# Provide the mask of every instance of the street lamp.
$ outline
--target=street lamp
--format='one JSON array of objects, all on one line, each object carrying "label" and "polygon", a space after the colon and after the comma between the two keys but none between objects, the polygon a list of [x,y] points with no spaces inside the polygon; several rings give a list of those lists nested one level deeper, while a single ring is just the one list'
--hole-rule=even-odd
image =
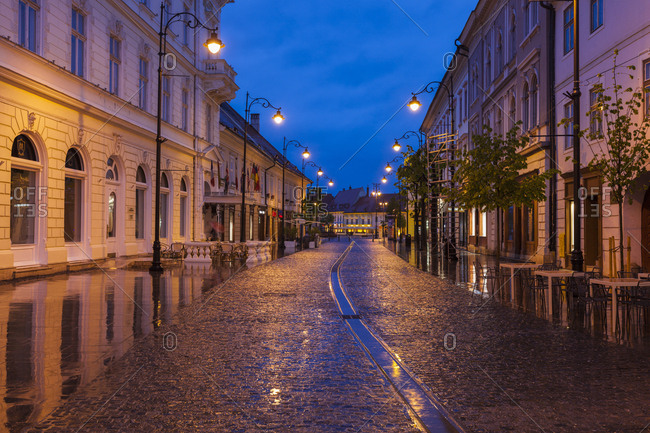
[{"label": "street lamp", "polygon": [[304,149],[303,154],[302,152],[303,160],[311,155],[310,154],[307,147],[300,144],[297,140],[293,140],[287,141],[285,136],[283,141],[283,145],[282,178],[282,207],[281,205],[282,212],[280,217],[281,221],[280,230],[280,234],[278,248],[283,249],[285,248],[285,200],[286,202],[285,193],[285,172],[286,166],[289,162],[286,157],[287,149],[289,145],[294,145],[295,147]]},{"label": "street lamp", "polygon": [[167,32],[171,24],[178,22],[182,22],[189,28],[194,29],[201,27],[211,32],[211,36],[207,40],[205,45],[211,53],[216,54],[224,45],[217,36],[217,32],[218,28],[210,28],[203,24],[194,14],[187,11],[180,12],[173,15],[165,22],[165,5],[161,2],[160,17],[159,44],[158,81],[156,132],[156,176],[155,199],[155,221],[152,264],[149,270],[153,273],[159,273],[163,271],[161,263],[160,224],[160,189],[161,167],[161,153],[162,143],[166,140],[161,136],[162,120],[162,82],[163,72],[162,70],[163,58],[166,54]]},{"label": "street lamp", "polygon": [[579,132],[580,128],[580,100],[581,94],[579,76],[579,1],[573,1],[573,17],[574,47],[573,51],[574,63],[574,86],[573,91],[569,96],[573,103],[573,123],[574,127],[573,136],[573,193],[574,209],[573,220],[574,224],[573,237],[574,248],[571,255],[572,270],[582,273],[584,261],[583,254],[581,248],[581,220],[580,179],[580,156],[581,154]]},{"label": "street lamp", "polygon": [[214,54],[218,53],[220,50],[224,45],[217,35],[213,30],[210,37],[203,46],[206,46],[211,53]]},{"label": "street lamp", "polygon": [[[240,222],[240,242],[245,242],[245,206],[246,184],[245,179],[246,167],[247,149],[248,133],[247,135],[251,107],[257,103],[259,104],[264,108],[272,108],[277,110],[275,115],[272,118],[276,124],[280,124],[284,119],[279,108],[272,105],[268,99],[264,98],[257,98],[251,99],[248,91],[246,95],[245,110],[244,141],[243,152],[243,162],[241,176],[241,191],[242,197],[241,201]],[[284,196],[283,198],[283,205],[284,203]]]},{"label": "street lamp", "polygon": [[394,151],[398,152],[399,151],[401,150],[401,146],[397,139],[395,139],[395,141],[392,147]]},{"label": "street lamp", "polygon": [[387,183],[387,179],[386,176],[384,176],[381,181],[383,182],[381,183],[385,183],[383,184]]},{"label": "street lamp", "polygon": [[392,167],[391,167],[390,163],[387,163],[386,167],[385,168],[386,172],[389,173],[392,171]]},{"label": "street lamp", "polygon": [[313,161],[306,161],[306,163],[303,159],[303,167],[302,165],[303,174],[304,176],[304,170],[306,166],[310,166],[314,167],[318,169],[317,172],[316,192],[317,196],[316,195],[316,200],[318,200],[319,193],[318,190],[319,179],[323,174],[322,168],[317,164]]},{"label": "street lamp", "polygon": [[[416,94],[413,94],[412,98],[409,102],[408,105],[411,110],[415,112],[416,111],[421,107],[421,103],[419,101],[416,96]],[[417,93],[418,94],[421,92]]]}]

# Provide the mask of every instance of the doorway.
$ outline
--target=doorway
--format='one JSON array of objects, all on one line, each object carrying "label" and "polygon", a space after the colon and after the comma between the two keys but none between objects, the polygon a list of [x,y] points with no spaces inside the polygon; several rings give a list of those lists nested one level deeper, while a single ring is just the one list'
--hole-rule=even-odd
[{"label": "doorway", "polygon": [[643,201],[641,226],[642,234],[642,265],[645,270],[650,269],[650,189],[648,189],[645,194],[644,201]]}]

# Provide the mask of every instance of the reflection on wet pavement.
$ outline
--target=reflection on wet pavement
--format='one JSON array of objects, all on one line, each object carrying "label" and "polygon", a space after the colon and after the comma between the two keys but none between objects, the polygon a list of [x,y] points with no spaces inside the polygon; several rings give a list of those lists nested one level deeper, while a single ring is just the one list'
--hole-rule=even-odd
[{"label": "reflection on wet pavement", "polygon": [[480,288],[476,286],[475,262],[492,267],[497,266],[495,257],[463,251],[459,252],[457,261],[452,261],[426,250],[418,251],[414,248],[392,241],[384,241],[384,246],[412,265],[435,276],[452,281],[458,286],[470,291],[483,300],[477,301],[478,305],[493,300],[552,322],[559,326],[584,332],[600,339],[635,348],[650,348],[650,308],[619,305],[616,314],[612,314],[611,301],[604,305],[580,303],[556,287],[552,293],[551,308],[547,308],[546,301],[524,290],[518,276],[514,277],[511,292],[509,271],[505,271],[496,289],[484,281]]},{"label": "reflection on wet pavement", "polygon": [[0,425],[12,432],[19,431],[43,418],[59,405],[79,387],[91,381],[139,340],[163,324],[172,324],[177,311],[195,301],[247,265],[236,262],[216,267],[200,264],[171,267],[164,272],[156,285],[149,272],[105,265],[106,272],[100,270],[50,277],[45,279],[0,285],[0,360],[0,395]]}]

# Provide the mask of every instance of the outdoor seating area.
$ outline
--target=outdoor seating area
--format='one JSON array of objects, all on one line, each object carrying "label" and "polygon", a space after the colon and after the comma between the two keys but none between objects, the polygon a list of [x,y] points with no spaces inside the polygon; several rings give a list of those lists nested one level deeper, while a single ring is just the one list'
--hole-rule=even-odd
[{"label": "outdoor seating area", "polygon": [[563,269],[553,263],[542,264],[505,262],[500,263],[499,269],[483,266],[477,262],[474,264],[475,272],[474,290],[495,295],[502,291],[502,298],[507,299],[507,293],[510,289],[510,303],[552,320],[566,321],[577,311],[597,313],[608,324],[607,333],[611,334],[632,323],[636,326],[650,326],[650,274],[639,268],[632,271],[620,271],[616,273],[617,277],[603,277],[601,269],[597,267],[588,268],[585,272],[575,272],[569,269]]}]

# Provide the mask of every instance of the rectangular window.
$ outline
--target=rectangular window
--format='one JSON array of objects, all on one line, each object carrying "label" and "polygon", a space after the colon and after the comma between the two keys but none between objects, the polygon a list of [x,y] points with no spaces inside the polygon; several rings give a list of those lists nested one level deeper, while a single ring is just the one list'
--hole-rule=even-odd
[{"label": "rectangular window", "polygon": [[144,239],[145,235],[145,190],[141,188],[136,188],[136,214],[135,231],[135,235],[136,239]]},{"label": "rectangular window", "polygon": [[117,95],[119,90],[119,69],[121,62],[121,43],[116,37],[112,36],[110,38],[110,50],[109,73],[109,92]]},{"label": "rectangular window", "polygon": [[164,238],[168,238],[168,229],[167,231],[168,223],[168,200],[169,194],[165,193],[161,193],[160,198],[160,237]]},{"label": "rectangular window", "polygon": [[186,234],[185,235],[186,229],[186,214],[187,200],[187,196],[183,195],[180,198],[180,209],[179,228],[179,232],[180,236],[184,237]]},{"label": "rectangular window", "polygon": [[84,75],[84,56],[85,58],[84,48],[86,39],[85,32],[85,17],[78,9],[72,8],[72,15],[71,38],[71,72],[76,75],[83,77]]},{"label": "rectangular window", "polygon": [[188,112],[189,96],[189,92],[185,89],[183,89],[182,94],[182,104],[181,123],[181,127],[184,131],[188,131]]},{"label": "rectangular window", "polygon": [[574,45],[574,13],[573,6],[569,6],[564,12],[564,54],[568,53],[573,49]]},{"label": "rectangular window", "polygon": [[36,198],[36,172],[13,168],[11,170],[11,193],[10,224],[11,240],[12,244],[33,244],[35,237],[35,224],[38,213],[38,208]]},{"label": "rectangular window", "polygon": [[526,34],[530,33],[537,24],[538,22],[538,6],[537,2],[531,2],[529,1],[526,6],[525,15],[525,20]]},{"label": "rectangular window", "polygon": [[139,58],[139,80],[138,84],[139,88],[138,93],[139,94],[138,103],[139,108],[146,110],[147,108],[147,98],[148,76],[148,61],[144,58]]},{"label": "rectangular window", "polygon": [[604,17],[604,0],[591,0],[591,31],[592,33],[603,25]]},{"label": "rectangular window", "polygon": [[212,109],[211,105],[207,104],[206,107],[206,138],[208,142],[211,142],[212,138],[212,131],[213,127],[212,120]]},{"label": "rectangular window", "polygon": [[165,122],[170,122],[170,99],[171,101],[170,94],[170,78],[165,75],[162,79],[162,120],[167,121]]},{"label": "rectangular window", "polygon": [[643,65],[643,91],[644,95],[643,96],[645,100],[645,115],[650,117],[650,60],[646,60],[646,61]]},{"label": "rectangular window", "polygon": [[564,105],[564,117],[570,121],[565,124],[564,133],[566,135],[564,138],[565,145],[565,149],[571,148],[573,144],[573,138],[572,134],[575,134],[573,129],[574,125],[573,118],[573,102],[570,102]]},{"label": "rectangular window", "polygon": [[593,134],[602,134],[602,122],[601,113],[597,111],[600,104],[599,101],[600,94],[591,89],[590,94],[590,105],[592,112],[590,118],[590,132]]},{"label": "rectangular window", "polygon": [[81,202],[82,196],[82,183],[81,179],[65,177],[64,215],[64,238],[66,242],[81,242],[81,212],[82,206]]},{"label": "rectangular window", "polygon": [[20,45],[34,52],[37,50],[36,42],[37,32],[37,18],[38,6],[36,2],[27,0],[19,0],[19,41]]},{"label": "rectangular window", "polygon": [[[189,35],[190,27],[186,25],[184,25],[182,29],[182,42],[184,46],[188,46],[189,42]],[[184,10],[185,13],[189,13],[189,8],[185,5]]]}]

